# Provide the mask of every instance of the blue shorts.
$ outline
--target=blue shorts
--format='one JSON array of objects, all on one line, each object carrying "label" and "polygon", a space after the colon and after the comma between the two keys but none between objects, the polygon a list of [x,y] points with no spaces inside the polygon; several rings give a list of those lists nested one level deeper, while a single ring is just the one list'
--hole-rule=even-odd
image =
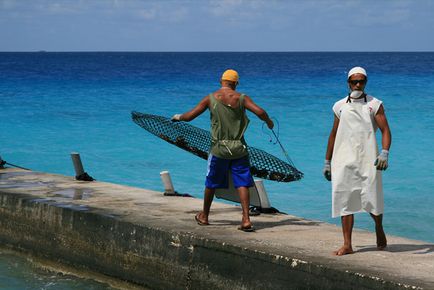
[{"label": "blue shorts", "polygon": [[244,187],[251,187],[254,183],[250,170],[249,158],[247,156],[237,159],[233,159],[231,160],[219,158],[209,153],[207,172],[205,186],[212,189],[219,188],[228,188],[228,183],[229,179],[228,176],[229,170],[231,171],[233,182],[235,188]]}]

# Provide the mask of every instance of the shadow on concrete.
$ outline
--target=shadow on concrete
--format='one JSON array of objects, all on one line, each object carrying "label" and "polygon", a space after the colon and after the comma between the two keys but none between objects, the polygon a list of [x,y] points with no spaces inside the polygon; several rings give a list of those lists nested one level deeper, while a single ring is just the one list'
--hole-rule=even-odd
[{"label": "shadow on concrete", "polygon": [[[434,244],[424,244],[420,245],[416,244],[390,244],[383,251],[392,252],[414,252],[413,254],[419,255],[420,254],[425,254],[434,253]],[[361,252],[378,251],[376,246],[368,246],[357,250],[356,252]]]},{"label": "shadow on concrete", "polygon": [[257,230],[282,226],[289,225],[310,226],[317,226],[323,223],[321,222],[313,221],[301,219],[293,218],[289,218],[282,220],[278,221],[266,222],[258,221],[254,222],[254,225]]},{"label": "shadow on concrete", "polygon": [[[239,214],[241,219],[241,211],[239,208],[233,207],[235,208],[220,208],[212,209],[211,212],[210,216],[215,216],[220,214],[235,213]],[[192,210],[184,211],[184,213],[190,214],[194,216],[196,214],[202,210],[202,208],[198,208],[197,210]]]},{"label": "shadow on concrete", "polygon": [[[289,225],[312,226],[318,226],[322,222],[318,222],[300,219],[294,218],[289,218],[284,220],[276,221],[266,221],[268,222],[260,221],[252,221],[253,224],[256,230],[257,230],[282,226]],[[212,226],[213,225],[217,225],[224,226],[231,225],[238,226],[240,223],[240,221],[229,220],[225,220],[216,218],[215,220],[210,222]],[[240,219],[241,221],[241,217],[240,215]]]},{"label": "shadow on concrete", "polygon": [[[238,226],[241,221],[241,212],[236,208],[226,208],[222,209],[215,209],[210,215],[210,226],[226,226],[233,225]],[[256,230],[264,229],[288,225],[313,226],[317,226],[323,223],[323,222],[314,221],[297,218],[287,218],[279,220],[271,221],[267,221],[251,220]],[[235,211],[239,214],[239,220],[232,220],[222,219],[219,214],[229,213],[233,213]],[[186,213],[191,214],[193,219],[195,214],[199,212],[199,211],[186,211]],[[263,215],[276,215],[274,214],[260,214]]]}]

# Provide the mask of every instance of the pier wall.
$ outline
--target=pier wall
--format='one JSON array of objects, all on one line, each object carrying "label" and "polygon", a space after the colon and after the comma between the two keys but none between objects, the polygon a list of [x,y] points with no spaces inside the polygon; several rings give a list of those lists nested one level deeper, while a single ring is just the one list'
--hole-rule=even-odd
[{"label": "pier wall", "polygon": [[[8,192],[4,187],[0,187],[0,242],[12,248],[83,270],[90,270],[131,282],[152,289],[384,289],[411,288],[411,284],[402,283],[394,280],[357,271],[340,264],[331,262],[321,257],[307,259],[295,253],[280,254],[273,248],[269,248],[253,234],[240,232],[235,234],[242,235],[242,239],[232,243],[225,239],[225,232],[219,229],[214,233],[201,231],[203,227],[194,224],[193,219],[188,228],[179,228],[175,222],[171,225],[171,218],[157,220],[143,216],[122,215],[115,211],[97,207],[97,203],[78,204],[40,196],[41,190],[37,195],[25,193],[25,187]],[[251,243],[243,243],[243,239],[252,239],[263,246],[254,247]],[[182,201],[200,204],[200,200],[189,198]],[[193,211],[186,211],[190,218]],[[416,282],[412,289],[419,289]],[[144,212],[147,207],[142,205]],[[228,236],[235,233],[227,232]]]}]

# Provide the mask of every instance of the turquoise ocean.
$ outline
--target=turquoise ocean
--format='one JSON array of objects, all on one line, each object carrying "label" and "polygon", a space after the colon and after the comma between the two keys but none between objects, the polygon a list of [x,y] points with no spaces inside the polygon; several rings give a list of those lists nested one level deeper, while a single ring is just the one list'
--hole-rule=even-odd
[{"label": "turquoise ocean", "polygon": [[[217,52],[191,53],[135,53],[131,52],[59,53],[50,52],[18,53],[0,53],[0,156],[7,161],[33,170],[74,176],[70,153],[76,151],[80,153],[86,171],[98,180],[163,191],[159,171],[170,170],[176,191],[202,198],[206,161],[161,140],[145,131],[131,121],[131,110],[169,117],[189,110],[207,94],[219,88],[219,78],[224,69],[235,68],[240,74],[239,91],[248,95],[278,121],[280,140],[298,169],[305,174],[302,180],[290,183],[264,182],[272,205],[281,211],[301,217],[339,224],[340,220],[331,218],[331,184],[321,176],[328,136],[333,122],[332,104],[347,95],[346,74],[352,66],[364,66],[368,73],[367,93],[383,100],[393,139],[389,159],[389,167],[383,176],[385,197],[385,210],[384,221],[386,233],[434,243],[434,104],[434,53],[294,52],[289,53]],[[251,122],[246,137],[248,144],[266,151],[284,160],[285,156],[279,146],[270,141],[270,133],[254,115],[249,114]],[[354,227],[373,231],[373,223],[367,214],[357,214]],[[205,129],[209,129],[209,113],[205,113],[190,123]],[[0,252],[0,269],[7,267]],[[78,289],[74,284],[62,289]],[[3,279],[18,280],[7,275]]]}]

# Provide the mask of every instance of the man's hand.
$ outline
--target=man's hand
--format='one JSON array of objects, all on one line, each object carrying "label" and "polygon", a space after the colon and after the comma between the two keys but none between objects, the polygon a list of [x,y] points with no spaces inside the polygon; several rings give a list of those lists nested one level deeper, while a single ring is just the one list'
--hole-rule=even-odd
[{"label": "man's hand", "polygon": [[181,115],[183,114],[176,114],[172,116],[171,121],[175,122],[180,121],[181,121]]},{"label": "man's hand", "polygon": [[375,167],[376,165],[377,170],[386,170],[388,166],[388,159],[389,151],[383,149],[379,155],[378,156],[374,164]]},{"label": "man's hand", "polygon": [[270,119],[269,118],[266,122],[267,125],[269,129],[273,129],[274,127],[274,122]]},{"label": "man's hand", "polygon": [[329,181],[331,181],[331,161],[329,160],[325,160],[323,170],[323,174],[325,178]]}]

